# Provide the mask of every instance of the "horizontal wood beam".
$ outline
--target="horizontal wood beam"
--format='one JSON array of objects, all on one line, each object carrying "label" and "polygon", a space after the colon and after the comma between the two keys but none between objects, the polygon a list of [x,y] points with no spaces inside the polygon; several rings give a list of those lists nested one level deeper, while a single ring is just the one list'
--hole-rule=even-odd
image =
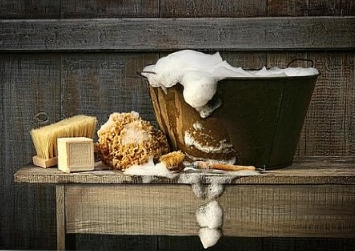
[{"label": "horizontal wood beam", "polygon": [[[227,183],[232,184],[265,185],[278,185],[282,184],[295,185],[300,184],[317,185],[322,184],[345,185],[355,185],[355,157],[338,157],[334,158],[318,157],[314,158],[306,158],[296,159],[294,163],[290,167],[262,172],[262,175],[240,177]],[[13,176],[16,183],[38,183],[61,184],[141,184],[143,181],[141,177],[124,175],[121,171],[115,170],[104,170],[98,165],[94,171],[69,173],[64,173],[56,168],[49,168],[45,169],[31,165],[22,168]],[[173,179],[161,178],[152,179],[152,183],[164,185],[171,184],[186,184],[182,178],[177,177]],[[205,178],[200,181],[203,183],[210,183],[208,175],[204,175]]]},{"label": "horizontal wood beam", "polygon": [[183,49],[226,50],[230,51],[295,50],[355,50],[355,17],[349,16],[347,17],[278,17],[256,18],[180,18],[176,19],[156,18],[92,19],[70,19],[22,20],[0,20],[0,51],[6,52],[19,51],[134,51],[163,51]]},{"label": "horizontal wood beam", "polygon": [[[325,185],[281,185],[273,186],[263,185],[257,186],[239,185],[237,186],[227,186],[224,192],[217,200],[223,210],[223,224],[221,228],[224,236],[267,237],[322,237],[355,238],[355,222],[354,218],[355,208],[355,186]],[[190,186],[162,185],[113,185],[65,185],[66,233],[120,234],[127,235],[198,235],[199,227],[196,221],[196,209],[210,201],[196,198]]]}]

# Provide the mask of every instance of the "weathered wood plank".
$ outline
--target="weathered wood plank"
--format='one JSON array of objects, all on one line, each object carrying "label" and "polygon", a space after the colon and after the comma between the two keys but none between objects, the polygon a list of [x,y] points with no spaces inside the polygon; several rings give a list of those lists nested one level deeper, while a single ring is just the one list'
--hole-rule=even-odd
[{"label": "weathered wood plank", "polygon": [[72,1],[70,0],[62,0],[61,5],[62,9],[61,10],[62,18],[110,18],[133,17],[159,17],[159,1],[155,0],[135,1],[136,0],[117,1],[83,0]]},{"label": "weathered wood plank", "polygon": [[[173,233],[177,235],[188,235],[195,232],[199,228],[194,219],[195,211],[201,202],[195,198],[189,186],[170,186],[165,188],[160,186],[149,186],[145,187],[132,185],[108,186],[103,187],[97,186],[87,186],[66,186],[65,194],[67,203],[66,209],[67,219],[66,221],[68,233],[90,233],[113,234],[142,234],[155,235]],[[178,200],[174,197],[184,194],[185,200]],[[173,214],[175,219],[170,219]],[[78,193],[82,195],[80,200]],[[96,203],[98,199],[101,203]],[[103,221],[108,223],[103,225]],[[93,217],[97,215],[100,217]]]},{"label": "weathered wood plank", "polygon": [[355,87],[354,83],[355,77],[355,54],[350,52],[346,53],[338,53],[334,52],[322,53],[311,52],[308,57],[315,61],[315,67],[319,69],[321,73],[316,85],[304,127],[304,137],[305,144],[301,155],[326,156],[355,156],[355,137],[354,133],[355,113]]},{"label": "weathered wood plank", "polygon": [[177,0],[162,0],[160,4],[161,13],[161,17],[179,17],[177,18],[186,17],[249,17],[266,16],[266,7],[267,1],[253,0],[244,0],[240,1],[228,0],[223,1],[205,0],[183,0],[185,1]]},{"label": "weathered wood plank", "polygon": [[[284,237],[282,236],[305,237],[354,237],[354,232],[355,220],[354,216],[355,210],[355,204],[354,196],[355,188],[352,186],[322,185],[304,186],[300,185],[296,186],[262,186],[258,187],[242,186],[228,186],[225,192],[219,199],[221,205],[225,205],[224,210],[225,215],[223,229],[228,235]],[[233,223],[238,220],[237,224]]]},{"label": "weathered wood plank", "polygon": [[[0,216],[0,244],[2,248],[25,249],[51,249],[48,247],[55,247],[55,213],[54,206],[55,201],[53,187],[35,186],[16,186],[13,181],[13,176],[20,166],[30,163],[34,150],[29,131],[35,127],[45,125],[56,120],[60,115],[60,55],[54,54],[12,54],[2,53],[0,57],[0,131],[0,137],[2,141],[0,145],[0,193],[1,201],[4,202]],[[39,239],[43,240],[39,242],[32,241]]]},{"label": "weathered wood plank", "polygon": [[65,189],[64,185],[57,185],[56,188],[56,208],[57,228],[57,250],[65,250],[66,236],[66,227],[65,222],[66,224],[65,217],[65,194],[64,196]]},{"label": "weathered wood plank", "polygon": [[320,0],[310,0],[309,3],[309,15],[316,16],[323,16],[321,15],[328,16],[354,16],[355,14],[355,5],[353,0],[324,0],[318,1]]},{"label": "weathered wood plank", "polygon": [[109,115],[114,112],[130,112],[133,110],[139,112],[142,118],[151,121],[155,120],[154,113],[147,88],[147,83],[142,77],[138,76],[137,71],[141,71],[146,65],[153,64],[157,61],[158,55],[154,53],[144,53],[140,54],[126,53],[103,53],[85,54],[77,53],[75,54],[64,54],[62,58],[62,99],[63,101],[61,105],[64,116],[68,117],[74,115],[83,113],[98,117],[99,124],[104,124],[107,120]]},{"label": "weathered wood plank", "polygon": [[[327,161],[323,157],[317,160],[309,161],[296,162],[290,167],[277,170],[265,171],[261,175],[240,177],[234,180],[231,184],[295,184],[345,184],[343,185],[355,184],[355,159],[350,157],[346,158],[341,158],[331,159]],[[109,170],[103,170],[98,168],[94,171],[67,174],[62,172],[56,168],[45,169],[32,166],[21,168],[15,175],[15,182],[24,183],[53,183],[57,184],[74,183],[78,183],[93,184],[98,183],[103,184],[108,183],[123,184],[127,183],[136,184],[141,184],[143,180],[139,177],[124,175],[121,171]],[[179,182],[178,178],[172,179],[153,179],[151,183],[170,184],[185,184],[184,180]],[[208,175],[201,181],[205,183],[210,183]]]},{"label": "weathered wood plank", "polygon": [[[302,185],[256,186],[240,185],[238,186],[227,186],[222,196],[217,199],[223,209],[224,217],[222,230],[225,236],[243,236],[254,237],[258,236],[291,237],[332,237],[355,238],[355,226],[355,186],[325,185]],[[194,214],[199,207],[207,202],[197,198],[189,186],[178,186],[168,185],[163,187],[158,185],[152,185],[144,187],[137,185],[113,185],[105,186],[93,185],[89,186],[81,185],[70,185],[65,188],[67,232],[72,233],[130,234],[167,235],[197,235],[199,228]]]},{"label": "weathered wood plank", "polygon": [[300,0],[290,0],[286,1],[278,0],[267,0],[268,17],[269,16],[307,16],[308,14],[308,7],[309,9],[308,2],[310,1]]},{"label": "weathered wood plank", "polygon": [[353,50],[355,46],[355,17],[322,17],[312,18],[306,17],[294,18],[224,18],[166,19],[162,18],[156,19],[147,18],[115,19],[43,20],[1,20],[0,27],[3,31],[0,35],[0,51],[75,51],[98,50],[141,51],[187,49],[224,50],[232,51],[239,50],[283,50],[290,49],[294,50],[343,49]]},{"label": "weathered wood plank", "polygon": [[0,19],[19,19],[32,18],[36,19],[45,18],[60,18],[60,14],[61,10],[60,6],[61,0],[45,0],[37,1],[19,0],[13,1],[15,0],[2,0],[0,3]]},{"label": "weathered wood plank", "polygon": [[[355,91],[353,83],[355,78],[355,54],[351,52],[344,53],[342,52],[290,52],[285,53],[273,52],[267,52],[267,66],[271,67],[273,66],[286,67],[291,60],[297,58],[309,59],[313,61],[315,66],[321,73],[317,81],[308,112],[300,138],[297,155],[302,156],[351,156],[355,154],[355,140],[353,127],[355,115]],[[310,66],[312,63],[299,61],[292,64],[295,67],[299,66],[304,67]]]},{"label": "weathered wood plank", "polygon": [[307,1],[303,0],[290,0],[286,1],[280,0],[267,0],[268,16],[351,16],[355,15],[355,6],[352,0],[311,0]]},{"label": "weathered wood plank", "polygon": [[266,66],[267,60],[267,53],[265,52],[221,52],[221,57],[225,60],[230,64],[234,66],[241,67],[245,69],[260,69],[265,66]]}]

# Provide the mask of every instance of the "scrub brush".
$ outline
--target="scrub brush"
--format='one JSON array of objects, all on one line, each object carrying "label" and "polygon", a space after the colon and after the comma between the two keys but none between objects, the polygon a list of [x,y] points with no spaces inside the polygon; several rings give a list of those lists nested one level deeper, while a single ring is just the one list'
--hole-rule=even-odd
[{"label": "scrub brush", "polygon": [[45,168],[57,165],[58,161],[57,155],[58,157],[57,139],[65,137],[82,137],[93,138],[96,128],[98,118],[84,115],[77,115],[43,127],[32,129],[30,133],[37,155],[33,157],[33,161],[34,165],[39,166]]},{"label": "scrub brush", "polygon": [[182,163],[185,157],[185,153],[184,155],[181,151],[174,151],[160,157],[159,162],[164,165],[168,170],[173,171],[180,171],[184,168],[183,167]]}]

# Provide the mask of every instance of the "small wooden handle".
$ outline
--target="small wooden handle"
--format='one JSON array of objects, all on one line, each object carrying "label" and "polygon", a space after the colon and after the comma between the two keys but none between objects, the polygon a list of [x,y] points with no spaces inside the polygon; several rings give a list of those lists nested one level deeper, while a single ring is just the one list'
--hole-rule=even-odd
[{"label": "small wooden handle", "polygon": [[253,166],[249,166],[235,165],[218,163],[201,161],[196,161],[195,164],[197,168],[202,169],[214,169],[228,171],[255,171],[255,167]]}]

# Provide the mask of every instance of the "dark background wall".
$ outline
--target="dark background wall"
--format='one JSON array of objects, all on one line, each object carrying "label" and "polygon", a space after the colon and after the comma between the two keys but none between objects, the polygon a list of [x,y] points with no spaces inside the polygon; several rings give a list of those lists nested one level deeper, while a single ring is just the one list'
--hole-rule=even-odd
[{"label": "dark background wall", "polygon": [[[26,51],[16,50],[8,51],[1,47],[0,56],[0,127],[0,249],[56,249],[55,195],[53,186],[40,186],[13,183],[13,175],[21,167],[29,163],[34,152],[29,132],[32,128],[51,123],[72,115],[81,113],[97,116],[101,124],[105,122],[110,113],[136,110],[144,118],[154,123],[155,119],[145,83],[136,73],[146,65],[154,63],[161,55],[170,52],[150,51],[143,52],[127,51],[60,51],[52,50]],[[351,0],[252,0],[232,1],[194,0],[190,1],[170,0],[125,1],[103,0],[80,0],[76,1],[64,0],[0,0],[0,21],[17,19],[27,21],[50,19],[117,18],[178,18],[221,17],[250,18],[254,17],[355,16],[355,3]],[[355,49],[301,50],[296,48],[282,51],[232,51],[224,50],[221,55],[234,65],[251,68],[266,66],[276,66],[285,67],[289,61],[295,58],[306,58],[314,60],[316,66],[322,73],[317,84],[305,123],[297,152],[297,156],[355,156]],[[74,248],[85,250],[203,250],[198,237],[137,236],[109,236],[77,235],[73,242]],[[353,250],[355,243],[352,239],[272,238],[224,238],[212,250]],[[18,34],[24,40],[28,34]],[[7,30],[0,30],[0,35],[5,34]],[[149,37],[142,38],[149,44]]]}]

